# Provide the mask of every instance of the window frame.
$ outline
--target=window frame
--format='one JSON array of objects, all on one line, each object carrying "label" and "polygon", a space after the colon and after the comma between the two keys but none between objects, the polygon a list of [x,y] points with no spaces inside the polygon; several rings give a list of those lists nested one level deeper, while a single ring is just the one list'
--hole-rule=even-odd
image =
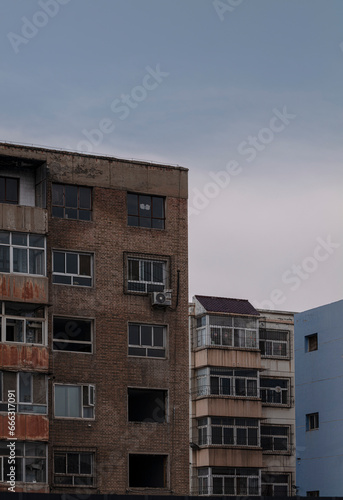
[{"label": "window frame", "polygon": [[[134,322],[128,322],[128,356],[137,357],[157,359],[167,359],[167,346],[168,326],[160,324],[149,324]],[[154,328],[163,328],[163,346],[157,346],[145,344],[142,343],[142,327],[152,327],[152,342],[155,343],[155,337]],[[139,328],[139,337],[140,343],[136,344],[130,343],[130,328],[135,326]],[[163,356],[149,355],[149,351],[153,352],[156,351],[164,351]],[[133,349],[141,349],[142,353],[138,354],[133,354]],[[144,355],[142,350],[146,350]]]},{"label": "window frame", "polygon": [[[57,315],[53,315],[52,322],[52,348],[53,352],[65,352],[79,354],[94,354],[94,340],[95,322],[94,318],[89,318],[71,317],[59,315],[55,314]],[[70,327],[74,326],[73,324],[79,322],[77,321],[89,322],[90,326],[90,332],[91,340],[89,341],[65,340],[58,340],[55,336],[55,320],[66,320],[67,324],[69,322],[71,323]],[[64,343],[70,343],[73,345],[81,344],[79,345],[90,345],[91,349],[89,352],[87,351],[69,350],[66,348],[57,349],[54,347],[56,343]],[[72,336],[73,331],[70,335]]]},{"label": "window frame", "polygon": [[[53,182],[51,188],[51,213],[52,217],[61,219],[72,220],[76,220],[86,222],[91,222],[93,218],[93,191],[91,186],[85,186]],[[77,206],[71,207],[66,207],[66,187],[73,187],[77,189]],[[88,189],[90,192],[90,209],[80,208],[80,189]],[[54,204],[54,193],[53,191],[55,186],[63,186],[63,205],[58,205]],[[67,209],[77,210],[77,218],[66,216],[66,211]],[[89,212],[90,217],[89,219],[79,218],[80,212],[83,213]],[[54,209],[59,208],[63,210],[63,216],[61,216],[54,214]]]},{"label": "window frame", "polygon": [[[124,293],[138,295],[147,295],[155,291],[160,292],[164,292],[169,288],[170,280],[170,257],[166,256],[146,254],[137,254],[124,252]],[[157,264],[162,264],[162,281],[146,280],[144,274],[145,272],[144,267],[144,263]],[[138,262],[138,279],[130,279],[130,262],[134,262],[132,261]],[[136,285],[137,289],[133,289]]]},{"label": "window frame", "polygon": [[[53,452],[53,484],[57,487],[68,487],[89,488],[96,487],[96,453],[94,450],[84,449],[86,450],[74,449],[65,450],[65,448],[61,449],[55,448]],[[68,455],[79,455],[78,464],[80,472],[80,460],[82,454],[91,456],[91,473],[89,474],[85,473],[83,474],[79,472],[78,473],[74,472],[68,473]],[[65,461],[66,467],[64,473],[60,472],[55,472],[55,468],[56,460],[57,455],[65,456]],[[92,484],[75,484],[75,477],[82,477],[86,478],[88,477],[92,479]],[[55,479],[57,477],[71,477],[72,484],[65,484],[56,482]]]},{"label": "window frame", "polygon": [[[90,252],[79,251],[58,249],[52,249],[52,283],[55,285],[61,285],[77,287],[89,289],[94,287],[94,253]],[[77,255],[77,261],[78,273],[70,273],[66,272],[67,266],[67,254],[72,255]],[[90,258],[90,275],[84,275],[80,274],[80,256],[86,256]],[[54,261],[54,257],[56,253],[64,254],[64,266],[65,272],[54,271],[55,264]],[[74,278],[75,280],[80,279],[90,279],[90,284],[88,285],[86,284],[74,283]],[[62,282],[55,281],[55,277],[70,277],[70,283],[60,281]]]},{"label": "window frame", "polygon": [[[259,398],[259,375],[258,370],[252,369],[229,368],[217,367],[208,367],[204,368],[196,369],[195,379],[196,377],[196,389],[197,397],[211,396],[230,397],[252,399]],[[245,394],[241,394],[237,393],[238,380],[244,380],[244,390]],[[255,387],[254,394],[249,394],[250,390],[248,383],[249,381],[254,383]],[[212,392],[212,389],[216,383],[213,379],[218,379],[218,392]],[[253,372],[254,376],[248,374]],[[206,383],[198,383],[202,381]],[[227,388],[229,388],[229,392],[227,392]],[[243,372],[246,372],[244,376]]]},{"label": "window frame", "polygon": [[[169,454],[163,453],[142,453],[135,451],[137,452],[128,452],[128,487],[131,489],[140,490],[144,489],[163,490],[167,490],[169,487],[169,477],[170,459]],[[130,475],[130,457],[137,457],[135,456],[147,457],[154,456],[163,458],[163,465],[162,463],[163,471],[163,478],[164,486],[146,486],[132,485]]]},{"label": "window frame", "polygon": [[[95,418],[95,400],[96,386],[93,384],[74,384],[54,383],[53,390],[53,418],[59,419],[94,420]],[[79,410],[80,416],[60,415],[56,415],[56,387],[71,388],[71,387],[80,389],[80,405]],[[89,417],[85,416],[85,410],[88,408],[92,408],[92,416]],[[88,403],[86,406],[84,403],[84,391],[88,392]],[[66,397],[69,399],[70,395]],[[92,404],[90,401],[92,399]],[[93,393],[92,398],[91,397]]]},{"label": "window frame", "polygon": [[[163,230],[165,229],[166,213],[166,197],[164,196],[155,195],[138,193],[131,192],[127,192],[126,201],[126,205],[127,223],[128,227],[137,227],[145,229],[152,229]],[[150,216],[146,217],[140,214],[140,198],[144,198],[143,197],[150,198]],[[158,200],[162,201],[163,207],[163,217],[155,217],[153,213],[154,209],[154,200]],[[129,213],[129,196],[137,196],[137,209],[136,213]],[[133,218],[133,217],[138,219],[138,224],[130,223],[130,217]],[[161,221],[161,227],[154,227],[153,224],[156,221]],[[150,225],[145,226],[140,223],[146,221],[150,221]]]},{"label": "window frame", "polygon": [[[261,470],[257,468],[229,467],[200,467],[197,469],[198,491],[199,496],[209,495],[212,496],[259,496],[261,489]],[[222,488],[222,492],[215,491],[214,479],[221,480]],[[233,492],[229,492],[225,489],[227,485],[225,479],[231,479],[232,479]],[[240,492],[239,489],[243,485],[239,485],[239,479],[246,479],[246,490]],[[254,486],[253,482],[257,483]]]},{"label": "window frame", "polygon": [[[47,245],[46,238],[44,235],[36,233],[30,233],[18,231],[13,231],[1,230],[0,234],[9,234],[9,243],[0,243],[0,248],[9,248],[8,256],[9,264],[9,271],[1,270],[0,269],[0,273],[9,274],[13,274],[18,275],[44,277],[46,276],[47,260],[47,251],[46,249]],[[14,271],[14,266],[15,262],[14,255],[14,249],[19,250],[26,251],[26,265],[27,271]],[[42,273],[35,272],[31,273],[30,271],[31,263],[31,251],[37,251],[42,252],[43,256],[42,261]],[[42,238],[44,243],[43,246],[38,246],[30,245],[30,240],[31,236],[32,238],[37,237]],[[13,235],[19,236],[26,237],[26,244],[21,245],[19,244],[13,243]]]},{"label": "window frame", "polygon": [[[21,484],[48,484],[48,446],[46,442],[38,441],[24,441],[20,440],[16,441],[15,457],[16,461],[15,466],[15,470],[17,473],[17,468],[20,467],[22,480],[15,480],[16,484],[20,483]],[[36,482],[34,479],[30,481],[26,480],[28,475],[27,468],[29,464],[25,463],[32,460],[32,458],[41,461],[45,460],[45,469],[44,467],[45,481]],[[40,445],[45,447],[45,455],[29,455],[26,451],[26,447],[27,445],[31,446],[36,445]],[[8,459],[10,455],[0,455],[0,483],[4,483],[9,478],[5,478],[4,464]],[[19,446],[18,445],[23,446],[24,452],[18,451]],[[7,444],[10,442],[5,440],[0,441]]]},{"label": "window frame", "polygon": [[[0,383],[1,387],[0,394],[2,398],[0,401],[0,413],[7,412],[8,410],[8,403],[7,396],[9,395],[4,393],[4,374],[8,373],[15,375],[15,382],[14,387],[16,401],[14,403],[10,403],[15,407],[15,412],[18,414],[41,415],[48,415],[48,379],[46,374],[38,372],[30,372],[24,371],[12,372],[8,370],[1,369],[0,374]],[[45,404],[39,403],[36,402],[34,392],[34,377],[40,378],[44,379],[45,385]],[[20,378],[20,374],[26,374],[30,376],[30,401],[21,401]],[[41,408],[46,411],[37,411],[37,407]],[[30,406],[33,410],[29,411]]]},{"label": "window frame", "polygon": [[[5,301],[0,301],[0,328],[1,326],[0,341],[2,343],[7,343],[11,345],[16,344],[22,345],[47,346],[47,309],[45,305],[37,304],[30,304],[13,302]],[[44,312],[44,317],[39,317],[24,315],[6,314],[6,304],[10,304],[13,306],[14,304],[25,305],[32,305],[32,308],[43,308]],[[7,339],[7,330],[8,320],[22,321],[23,325],[22,333],[24,341],[15,340],[13,341]],[[28,331],[30,327],[29,322],[36,323],[41,323],[42,333],[42,342],[28,342],[27,339]]]},{"label": "window frame", "polygon": [[[129,423],[137,423],[160,424],[165,424],[169,422],[168,408],[169,402],[169,393],[168,389],[139,387],[127,387],[127,418]],[[156,393],[162,393],[163,400],[158,400],[156,406],[153,411],[152,417],[147,417],[144,419],[134,419],[130,418],[130,403],[132,400],[132,396],[135,392],[144,395],[144,392],[149,393],[156,391]],[[155,419],[154,416],[156,409],[158,414],[162,409],[162,417],[158,417],[157,413]],[[156,398],[160,395],[156,394]]]},{"label": "window frame", "polygon": [[[261,495],[264,496],[289,496],[290,488],[290,473],[274,472],[276,473],[270,472],[261,473]],[[264,481],[262,480],[268,476],[274,478],[277,476],[281,477],[282,476],[287,477],[287,482]],[[287,493],[281,492],[279,494],[275,491],[278,486],[285,487],[283,486],[287,485]],[[263,491],[263,488],[267,487],[272,488],[272,493]]]},{"label": "window frame", "polygon": [[[215,417],[205,417],[198,419],[198,423],[197,427],[198,431],[198,446],[216,446],[221,447],[226,446],[238,448],[242,447],[245,448],[260,448],[260,424],[259,419],[255,418],[225,417]],[[220,442],[216,443],[213,442],[213,433],[214,429],[221,429],[221,438]],[[225,443],[225,429],[232,429],[232,443]],[[238,429],[245,429],[245,443],[239,443]],[[255,429],[257,433],[256,436],[256,445],[248,441],[255,439],[249,435],[249,429]],[[202,422],[202,425],[199,425],[199,422],[206,420],[208,422]],[[216,423],[215,420],[221,420],[221,422]],[[206,438],[204,443],[203,440],[204,436]],[[254,425],[252,425],[252,421],[254,421]]]},{"label": "window frame", "polygon": [[[261,357],[268,358],[290,359],[290,332],[286,330],[274,330],[271,328],[260,328],[259,333],[259,347],[261,351]],[[277,334],[286,334],[286,340],[275,339],[271,338],[267,338],[268,334],[272,334],[271,337],[274,335],[277,336]],[[286,346],[286,354],[284,355],[276,352],[277,345]],[[271,352],[267,353],[268,349]],[[269,346],[269,348],[266,347]]]},{"label": "window frame", "polygon": [[[287,378],[260,377],[260,396],[262,401],[262,405],[266,406],[289,407],[291,406],[291,379]],[[288,387],[284,388],[279,384],[274,386],[273,383],[278,384],[278,382],[286,382],[287,386]],[[278,399],[275,394],[280,394],[280,398],[281,402],[271,401],[267,399]],[[264,386],[262,385],[268,381],[272,382],[271,386]],[[286,395],[286,402],[283,402],[284,392]]]},{"label": "window frame", "polygon": [[309,432],[314,431],[319,429],[319,412],[316,412],[312,413],[306,414],[306,432]]},{"label": "window frame", "polygon": [[[2,204],[8,204],[19,205],[20,187],[20,179],[19,177],[15,177],[0,175],[0,179],[4,179],[5,189],[5,199],[2,201],[1,199],[0,202]],[[7,200],[7,181],[9,180],[16,181],[16,193],[17,191],[16,201]]]},{"label": "window frame", "polygon": [[[290,454],[291,450],[291,445],[290,441],[291,433],[291,429],[289,425],[285,425],[261,424],[261,446],[263,450],[263,453],[272,454]],[[276,444],[278,439],[282,439],[286,440],[287,444],[286,449],[278,449]],[[263,442],[268,438],[271,442],[271,447],[264,447]],[[284,434],[279,434],[275,433],[274,429],[282,429],[287,432]],[[269,427],[270,431],[266,432]]]},{"label": "window frame", "polygon": [[315,334],[312,334],[305,336],[305,352],[313,352],[318,350],[318,333],[313,333]]},{"label": "window frame", "polygon": [[[195,348],[207,347],[218,348],[223,348],[257,350],[259,349],[259,331],[257,322],[257,318],[251,317],[226,315],[228,316],[218,315],[207,315],[199,317],[199,326],[196,327],[194,343]],[[248,322],[255,322],[255,326],[247,326]],[[215,340],[214,335],[218,335],[218,341]],[[246,326],[242,326],[241,322],[246,322]],[[224,342],[224,335],[228,337]],[[224,325],[219,323],[229,323]]]}]

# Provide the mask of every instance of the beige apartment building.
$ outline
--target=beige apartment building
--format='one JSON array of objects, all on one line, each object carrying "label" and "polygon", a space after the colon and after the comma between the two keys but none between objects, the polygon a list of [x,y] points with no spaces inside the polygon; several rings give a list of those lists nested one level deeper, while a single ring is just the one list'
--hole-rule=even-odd
[{"label": "beige apartment building", "polygon": [[246,300],[195,295],[190,307],[191,377],[191,450],[190,454],[191,470],[191,493],[197,495],[239,495],[290,496],[295,494],[295,445],[293,313],[257,310]]}]

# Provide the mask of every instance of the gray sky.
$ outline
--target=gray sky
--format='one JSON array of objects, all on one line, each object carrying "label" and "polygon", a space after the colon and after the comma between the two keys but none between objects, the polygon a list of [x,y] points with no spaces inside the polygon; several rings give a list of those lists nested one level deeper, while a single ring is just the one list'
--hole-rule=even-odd
[{"label": "gray sky", "polygon": [[1,33],[1,107],[0,140],[108,154],[121,157],[160,161],[189,167],[190,185],[190,294],[205,294],[249,299],[257,307],[299,311],[342,299],[343,236],[342,231],[343,2],[339,0],[108,0],[2,0]]}]

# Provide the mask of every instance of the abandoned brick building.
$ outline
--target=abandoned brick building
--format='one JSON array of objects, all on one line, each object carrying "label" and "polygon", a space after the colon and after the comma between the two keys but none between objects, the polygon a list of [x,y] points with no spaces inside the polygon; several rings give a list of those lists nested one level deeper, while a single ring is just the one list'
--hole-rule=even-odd
[{"label": "abandoned brick building", "polygon": [[[16,491],[71,493],[151,493],[184,495],[189,493],[188,353],[187,186],[187,170],[179,167],[2,143],[0,147],[0,270],[1,312],[0,377],[0,491],[8,490],[9,456],[8,439],[15,440],[15,469]],[[10,401],[15,409],[15,421],[9,419]]]}]

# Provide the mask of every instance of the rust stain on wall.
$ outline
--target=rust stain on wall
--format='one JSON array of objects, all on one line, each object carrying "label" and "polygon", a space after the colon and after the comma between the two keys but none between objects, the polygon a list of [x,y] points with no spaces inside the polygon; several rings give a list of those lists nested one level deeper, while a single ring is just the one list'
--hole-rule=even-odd
[{"label": "rust stain on wall", "polygon": [[38,371],[48,371],[49,361],[48,347],[43,347],[20,345],[0,344],[0,363],[3,368],[26,368]]},{"label": "rust stain on wall", "polygon": [[42,277],[36,277],[20,275],[6,275],[2,274],[0,277],[0,288],[1,298],[4,300],[8,299],[11,300],[15,300],[21,302],[26,301],[43,304],[48,302],[48,278]]},{"label": "rust stain on wall", "polygon": [[[49,437],[49,421],[47,416],[39,415],[30,415],[17,413],[15,423],[15,437],[19,440],[29,440],[48,441]],[[11,437],[8,434],[8,421],[7,414],[2,414],[0,417],[0,439],[6,439]]]}]

